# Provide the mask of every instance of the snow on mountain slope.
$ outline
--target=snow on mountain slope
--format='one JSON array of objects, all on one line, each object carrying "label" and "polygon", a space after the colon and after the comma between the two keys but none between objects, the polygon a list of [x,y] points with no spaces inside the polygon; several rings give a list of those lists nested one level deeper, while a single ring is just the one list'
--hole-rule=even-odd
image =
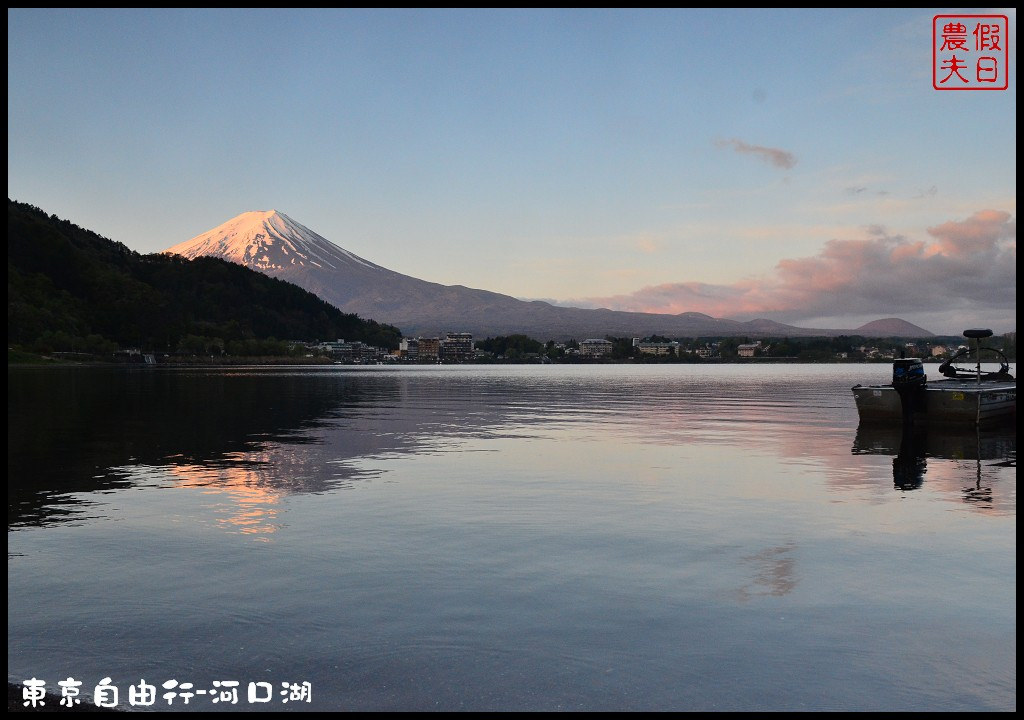
[{"label": "snow on mountain slope", "polygon": [[356,264],[368,269],[385,270],[331,243],[313,231],[276,210],[246,212],[211,230],[170,248],[164,253],[181,255],[189,259],[201,256],[217,257],[271,274],[275,271],[306,267],[338,269],[346,265]]}]

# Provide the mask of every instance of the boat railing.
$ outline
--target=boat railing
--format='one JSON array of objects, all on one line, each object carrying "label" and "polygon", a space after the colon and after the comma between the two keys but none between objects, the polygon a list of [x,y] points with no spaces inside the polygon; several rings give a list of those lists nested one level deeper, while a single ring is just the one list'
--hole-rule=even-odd
[{"label": "boat railing", "polygon": [[[1014,376],[1009,373],[1009,364],[1008,359],[1002,351],[992,347],[983,347],[979,348],[963,348],[953,356],[942,363],[938,369],[941,374],[947,378],[986,381],[1014,380]],[[978,350],[990,352],[997,356],[1000,367],[997,371],[981,372],[981,358]],[[965,361],[973,357],[976,361],[974,368],[957,367],[956,363]]]}]

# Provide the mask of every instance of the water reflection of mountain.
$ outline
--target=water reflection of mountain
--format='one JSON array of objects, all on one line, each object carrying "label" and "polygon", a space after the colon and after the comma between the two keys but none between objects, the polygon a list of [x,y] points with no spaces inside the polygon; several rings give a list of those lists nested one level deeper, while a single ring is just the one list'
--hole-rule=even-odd
[{"label": "water reflection of mountain", "polygon": [[[141,485],[200,488],[233,508],[230,522],[258,527],[272,521],[281,502],[290,495],[321,492],[353,484],[389,471],[377,459],[460,450],[468,438],[524,438],[528,432],[550,436],[565,432],[582,438],[700,450],[712,468],[716,450],[729,454],[736,448],[780,456],[792,463],[813,466],[838,463],[837,477],[862,475],[848,472],[850,407],[835,400],[848,392],[849,379],[830,367],[716,367],[713,373],[691,366],[573,366],[353,368],[71,368],[9,369],[9,525],[53,521],[95,499],[87,493]],[[574,471],[568,456],[560,461],[559,473]]]},{"label": "water reflection of mountain", "polygon": [[862,424],[858,428],[852,449],[852,454],[888,455],[893,457],[893,487],[902,490],[913,490],[923,487],[927,476],[928,482],[960,495],[964,501],[985,509],[994,509],[997,502],[986,468],[1016,467],[1016,425],[985,429],[917,425],[905,433],[901,425]]},{"label": "water reflection of mountain", "polygon": [[784,415],[774,405],[765,409],[748,399],[755,390],[733,380],[670,373],[661,383],[619,374],[583,376],[569,368],[539,375],[442,368],[407,369],[402,372],[327,368],[180,369],[158,368],[9,368],[8,420],[9,525],[55,520],[85,502],[78,494],[126,487],[145,482],[171,482],[191,486],[239,488],[250,500],[329,489],[359,476],[361,458],[389,453],[432,452],[468,436],[492,435],[512,427],[517,435],[534,423],[605,419],[620,424],[635,418],[635,431],[648,442],[680,443],[694,433],[706,439],[708,419],[717,419],[724,431],[755,419]]},{"label": "water reflection of mountain", "polygon": [[141,465],[232,465],[252,450],[278,442],[308,443],[307,431],[323,423],[330,416],[341,416],[369,403],[384,402],[397,391],[385,384],[357,384],[343,376],[322,374],[218,372],[109,368],[8,369],[8,474],[9,524],[35,524],[59,518],[72,503],[70,494],[124,487],[132,483],[118,468]]},{"label": "water reflection of mountain", "polygon": [[446,442],[472,436],[494,436],[497,427],[514,417],[517,428],[549,416],[558,393],[542,387],[517,395],[505,379],[489,377],[455,379],[433,370],[396,373],[325,368],[181,369],[153,368],[9,368],[8,493],[9,525],[34,525],[78,516],[88,501],[80,494],[154,483],[223,492],[244,509],[260,514],[255,526],[273,514],[271,507],[287,494],[323,492],[366,476],[361,459],[392,454],[422,453],[445,449]]}]

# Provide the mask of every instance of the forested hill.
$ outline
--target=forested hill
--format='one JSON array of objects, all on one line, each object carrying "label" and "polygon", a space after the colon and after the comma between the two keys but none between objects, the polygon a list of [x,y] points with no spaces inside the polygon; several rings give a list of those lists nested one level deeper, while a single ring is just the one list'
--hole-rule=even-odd
[{"label": "forested hill", "polygon": [[190,261],[174,256],[140,254],[40,209],[8,199],[8,345],[31,350],[83,350],[100,353],[120,346],[168,352],[200,339],[223,348],[252,348],[269,339],[313,341],[344,339],[395,349],[401,338],[399,329],[343,312],[301,288],[220,259],[200,258]]}]

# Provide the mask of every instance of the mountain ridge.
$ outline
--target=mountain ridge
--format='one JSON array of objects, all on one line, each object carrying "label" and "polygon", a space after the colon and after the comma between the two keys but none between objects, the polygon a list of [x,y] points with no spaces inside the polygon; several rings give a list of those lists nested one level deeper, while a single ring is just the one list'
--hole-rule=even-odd
[{"label": "mountain ridge", "polygon": [[[773,335],[777,336],[854,335],[856,330],[805,328],[765,319],[744,321],[716,318],[692,310],[674,315],[566,307],[539,300],[530,301],[463,285],[444,285],[398,273],[349,252],[281,212],[274,210],[245,212],[222,224],[162,252],[192,258],[212,255],[301,286],[342,310],[400,327],[406,335],[437,335],[452,331],[465,331],[479,337],[518,334],[554,339],[617,336],[642,336],[659,335],[678,337]],[[901,320],[907,337],[932,337],[933,333]]]}]

